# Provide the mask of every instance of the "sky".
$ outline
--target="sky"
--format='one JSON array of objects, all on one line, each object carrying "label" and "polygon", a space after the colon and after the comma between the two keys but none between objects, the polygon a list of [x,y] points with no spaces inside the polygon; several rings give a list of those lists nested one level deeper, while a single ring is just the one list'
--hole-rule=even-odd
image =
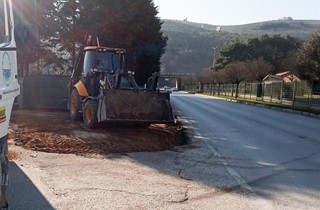
[{"label": "sky", "polygon": [[186,19],[191,22],[206,23],[214,25],[236,25],[273,20],[278,20],[287,17],[291,17],[297,20],[320,20],[320,0],[154,0],[154,4],[158,7],[158,16],[162,19],[167,19],[182,20]]}]

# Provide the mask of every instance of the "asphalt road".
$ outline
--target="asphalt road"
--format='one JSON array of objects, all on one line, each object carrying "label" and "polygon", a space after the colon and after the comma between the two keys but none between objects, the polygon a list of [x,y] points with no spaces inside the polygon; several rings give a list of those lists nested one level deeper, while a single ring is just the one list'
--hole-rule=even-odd
[{"label": "asphalt road", "polygon": [[235,103],[211,97],[179,93],[171,94],[171,102],[178,115],[184,118],[189,125],[194,142],[202,142],[203,148],[207,148],[210,153],[202,152],[207,157],[197,160],[206,162],[210,166],[219,166],[220,170],[211,169],[210,173],[221,181],[210,181],[207,177],[208,184],[214,184],[222,189],[237,190],[265,201],[266,208],[277,209],[320,209],[320,120],[318,119],[239,103]]},{"label": "asphalt road", "polygon": [[11,209],[17,210],[68,209],[74,210],[85,209],[161,209],[170,210],[228,210],[277,209],[281,210],[304,209],[320,209],[320,120],[299,115],[221,100],[209,97],[179,93],[172,93],[171,97],[174,110],[186,125],[190,144],[159,152],[144,152],[81,156],[73,154],[56,154],[27,150],[9,141],[9,151],[17,156],[10,164],[10,185],[8,193],[8,199]]}]

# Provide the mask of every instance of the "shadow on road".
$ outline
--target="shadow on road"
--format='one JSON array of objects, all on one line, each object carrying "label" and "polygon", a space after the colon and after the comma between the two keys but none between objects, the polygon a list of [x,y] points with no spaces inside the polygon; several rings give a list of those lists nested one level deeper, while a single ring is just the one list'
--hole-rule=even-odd
[{"label": "shadow on road", "polygon": [[11,210],[29,210],[44,209],[49,210],[54,209],[47,200],[23,171],[17,166],[15,162],[9,162],[10,171],[9,186],[7,196],[8,202]]},{"label": "shadow on road", "polygon": [[[205,113],[198,113],[202,117],[208,115],[210,109],[216,110],[212,117],[208,117],[209,121],[191,120],[195,117],[185,119],[191,123],[187,125],[191,131],[192,144],[187,147],[177,148],[175,150],[155,153],[146,153],[132,154],[128,156],[138,163],[155,169],[162,173],[205,185],[226,192],[238,192],[242,195],[258,195],[266,199],[273,200],[293,208],[301,208],[308,206],[317,208],[320,204],[320,183],[313,180],[320,180],[320,146],[319,141],[315,141],[314,126],[308,125],[320,123],[318,119],[305,119],[301,116],[295,115],[243,105],[221,101],[215,101],[215,105],[220,103],[224,110],[219,110],[220,106],[214,109],[210,105],[213,99],[205,99],[207,104],[199,108],[206,109]],[[254,121],[250,125],[250,120],[256,116],[252,112],[264,115],[264,119],[258,122]],[[207,129],[203,136],[196,131]],[[245,116],[242,112],[241,108],[248,109]],[[288,126],[292,124],[297,127],[292,128]],[[294,198],[295,202],[287,203]],[[239,119],[245,119],[244,123]],[[227,115],[228,111],[233,113]]]}]

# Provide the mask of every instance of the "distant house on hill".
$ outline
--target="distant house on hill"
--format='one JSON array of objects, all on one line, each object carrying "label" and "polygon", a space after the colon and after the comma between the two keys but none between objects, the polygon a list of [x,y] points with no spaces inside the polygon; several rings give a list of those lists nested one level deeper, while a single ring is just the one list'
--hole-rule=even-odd
[{"label": "distant house on hill", "polygon": [[266,83],[277,82],[287,82],[300,81],[300,79],[294,74],[289,71],[285,71],[287,72],[282,72],[278,73],[275,75],[268,75],[262,80]]}]

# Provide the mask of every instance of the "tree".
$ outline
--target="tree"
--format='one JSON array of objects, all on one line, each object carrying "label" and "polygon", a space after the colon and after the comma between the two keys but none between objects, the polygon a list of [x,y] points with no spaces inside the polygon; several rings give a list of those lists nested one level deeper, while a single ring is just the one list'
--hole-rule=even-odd
[{"label": "tree", "polygon": [[207,70],[203,70],[203,71],[200,75],[199,77],[198,75],[198,81],[206,84],[210,83],[214,83],[214,75],[215,71]]},{"label": "tree", "polygon": [[282,61],[287,57],[287,55],[293,51],[296,51],[300,45],[294,38],[290,36],[286,36],[284,37],[279,35],[275,35],[272,37],[265,35],[260,39],[260,44],[258,41],[258,44],[254,44],[255,42],[252,44],[249,42],[252,46],[252,52],[254,56],[254,58],[257,58],[262,57],[265,61],[273,66],[274,66],[274,70],[276,70],[272,73],[276,73],[275,71],[279,71],[280,70]]},{"label": "tree", "polygon": [[228,82],[228,78],[224,70],[216,71],[209,70],[205,70],[201,73],[201,77],[198,77],[198,81],[206,84],[211,83],[222,84]]},{"label": "tree", "polygon": [[69,70],[74,65],[76,57],[76,51],[80,46],[81,40],[83,40],[85,33],[80,27],[80,24],[76,24],[79,20],[79,7],[81,6],[78,1],[72,0],[55,0],[51,1],[43,0],[38,0],[40,1],[38,13],[40,14],[38,18],[39,32],[42,42],[42,48],[52,51],[47,54],[53,56],[45,56],[45,58],[43,59],[50,58],[49,60],[44,60],[48,63],[53,63],[59,66],[69,65]]},{"label": "tree", "polygon": [[223,70],[219,70],[221,71],[217,71],[213,72],[213,74],[214,82],[220,85],[221,84],[226,83],[228,80],[228,76],[227,76],[225,71]]},{"label": "tree", "polygon": [[298,51],[297,59],[298,65],[298,71],[299,75],[301,78],[314,80],[320,78],[320,32],[316,32],[318,33],[313,34],[312,38],[301,47]]},{"label": "tree", "polygon": [[47,34],[45,38],[50,39],[54,35],[53,43],[59,41],[59,50],[68,52],[73,59],[76,54],[76,48],[82,47],[80,45],[87,31],[94,32],[99,38],[100,44],[109,47],[120,47],[125,48],[128,54],[126,61],[128,68],[136,72],[136,78],[139,85],[143,85],[151,74],[156,71],[160,71],[160,58],[164,53],[167,40],[163,35],[161,29],[162,23],[157,16],[158,11],[152,0],[137,0],[133,1],[125,0],[80,0],[78,4],[75,0],[55,0],[54,7],[47,11],[49,21],[55,20],[59,27],[53,27],[56,31],[55,33]]},{"label": "tree", "polygon": [[280,67],[282,71],[290,71],[292,73],[298,73],[297,70],[298,63],[297,62],[297,51],[293,50],[291,51],[287,54],[287,55],[282,61],[280,64]]},{"label": "tree", "polygon": [[267,62],[273,66],[275,71],[276,71],[280,68],[282,60],[293,50],[296,50],[300,45],[295,39],[289,36],[283,37],[279,35],[275,35],[271,37],[267,35],[265,35],[259,38],[251,38],[247,40],[243,40],[238,42],[234,42],[231,44],[225,46],[220,52],[221,57],[217,60],[217,64],[218,68],[223,68],[227,65],[233,62],[250,60],[251,59],[258,59],[261,57]]},{"label": "tree", "polygon": [[17,58],[18,66],[18,72],[19,76],[29,75],[29,63],[33,63],[39,59],[40,49],[36,47],[38,39],[35,32],[37,27],[37,22],[36,9],[35,7],[37,0],[28,0],[22,1],[14,0],[13,3],[14,7],[15,7],[13,11],[15,16],[14,20],[17,49],[17,53],[18,59]]},{"label": "tree", "polygon": [[268,63],[264,61],[264,60],[261,56],[260,58],[251,60],[249,60],[246,62],[250,74],[249,77],[252,81],[256,81],[258,82],[257,89],[257,97],[261,97],[262,93],[262,84],[263,80],[265,77],[273,72],[274,72],[274,67]]},{"label": "tree", "polygon": [[228,64],[225,68],[225,72],[231,83],[236,84],[236,93],[235,97],[237,98],[238,96],[239,84],[247,79],[249,74],[247,62],[236,62],[234,63]]},{"label": "tree", "polygon": [[[17,39],[19,75],[22,76],[26,76],[31,74],[40,72],[41,68],[40,64],[55,64],[59,68],[63,68],[63,64],[67,63],[65,52],[59,50],[60,43],[58,37],[58,33],[60,25],[55,13],[57,6],[60,1],[56,0],[51,1],[43,0],[26,0],[22,1],[18,0],[14,0],[15,12],[15,25],[17,32],[21,36],[22,33],[21,28],[28,38],[28,42],[20,46],[20,44],[25,41]],[[37,29],[37,31],[39,36],[34,36],[33,40],[30,43],[30,35],[34,35],[28,29]],[[37,69],[30,69],[34,72],[29,71],[29,64],[35,64],[36,62]]]},{"label": "tree", "polygon": [[266,62],[264,60],[261,56],[260,58],[246,61],[247,67],[249,71],[249,77],[254,81],[261,83],[266,76],[274,71],[274,67]]},{"label": "tree", "polygon": [[246,41],[240,40],[242,41],[236,41],[226,44],[220,51],[220,56],[217,60],[216,65],[217,70],[222,69],[229,64],[233,62],[242,61],[244,61],[250,58],[250,53],[248,45],[244,42]]}]

